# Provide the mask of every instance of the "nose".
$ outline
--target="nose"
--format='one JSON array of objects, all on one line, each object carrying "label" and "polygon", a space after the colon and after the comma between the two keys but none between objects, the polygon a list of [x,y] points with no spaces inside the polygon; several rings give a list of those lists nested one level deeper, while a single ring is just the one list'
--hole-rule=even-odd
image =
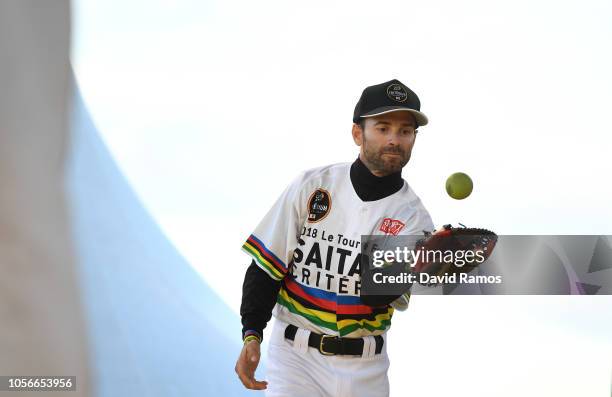
[{"label": "nose", "polygon": [[388,134],[388,144],[393,145],[395,146],[399,144],[399,138],[400,132],[398,131],[393,131],[392,133]]}]

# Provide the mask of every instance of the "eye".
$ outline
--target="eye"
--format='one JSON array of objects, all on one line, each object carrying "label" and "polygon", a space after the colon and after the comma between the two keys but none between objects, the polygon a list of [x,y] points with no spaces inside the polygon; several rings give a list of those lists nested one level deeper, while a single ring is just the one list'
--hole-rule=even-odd
[{"label": "eye", "polygon": [[378,127],[377,130],[381,132],[386,132],[387,130],[387,128],[385,127]]}]

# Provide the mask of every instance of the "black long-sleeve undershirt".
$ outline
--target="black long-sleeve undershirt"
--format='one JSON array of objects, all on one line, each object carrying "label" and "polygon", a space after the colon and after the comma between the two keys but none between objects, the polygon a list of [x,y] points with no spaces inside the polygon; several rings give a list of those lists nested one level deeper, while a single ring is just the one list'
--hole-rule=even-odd
[{"label": "black long-sleeve undershirt", "polygon": [[263,339],[263,330],[270,319],[272,314],[272,310],[276,302],[277,296],[280,290],[281,282],[273,279],[252,260],[246,272],[243,284],[243,293],[240,311],[241,319],[243,327],[242,331],[244,338],[244,333],[248,330],[256,331]]},{"label": "black long-sleeve undershirt", "polygon": [[[242,331],[243,336],[248,329],[256,332],[263,338],[263,331],[271,317],[271,313],[274,306],[282,283],[273,279],[263,270],[256,265],[253,260],[246,271],[243,287],[242,301],[240,311],[243,326]],[[404,182],[399,172],[382,177],[378,177],[372,174],[359,158],[351,165],[350,174],[351,182],[358,196],[364,201],[373,201],[381,199],[397,192],[403,187]],[[361,300],[365,305],[374,306],[384,306],[397,299],[399,295],[362,295]]]}]

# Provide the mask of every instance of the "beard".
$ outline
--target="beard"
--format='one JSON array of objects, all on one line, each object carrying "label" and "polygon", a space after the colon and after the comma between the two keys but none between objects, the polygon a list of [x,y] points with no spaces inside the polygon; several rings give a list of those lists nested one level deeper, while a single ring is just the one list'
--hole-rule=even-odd
[{"label": "beard", "polygon": [[[364,138],[363,145],[363,152],[365,161],[371,171],[377,171],[384,175],[387,175],[401,171],[404,166],[409,162],[411,155],[411,149],[404,150],[398,146],[394,146],[381,148],[376,148],[368,144]],[[386,154],[396,154],[399,156],[383,156]]]}]

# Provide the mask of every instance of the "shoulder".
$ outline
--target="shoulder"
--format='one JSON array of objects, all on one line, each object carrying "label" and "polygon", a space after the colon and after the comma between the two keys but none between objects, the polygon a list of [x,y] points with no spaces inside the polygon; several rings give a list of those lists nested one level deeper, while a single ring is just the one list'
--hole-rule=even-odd
[{"label": "shoulder", "polygon": [[308,169],[298,174],[291,182],[285,191],[285,196],[294,199],[304,200],[316,190],[320,188],[327,189],[346,178],[348,178],[350,163],[339,163]]},{"label": "shoulder", "polygon": [[351,163],[336,163],[332,164],[308,169],[299,174],[295,182],[299,183],[301,187],[308,187],[325,184],[326,185],[335,180],[340,180],[348,175]]},{"label": "shoulder", "polygon": [[409,183],[404,179],[404,185],[401,191],[401,197],[400,199],[404,206],[417,207],[425,209],[425,208],[420,198]]},{"label": "shoulder", "polygon": [[409,214],[412,223],[416,229],[432,231],[434,227],[432,219],[428,211],[420,198],[407,181],[404,181],[404,186],[398,199],[402,212]]},{"label": "shoulder", "polygon": [[328,165],[314,168],[304,171],[303,173],[306,179],[309,180],[324,178],[329,178],[344,176],[350,167],[350,163],[336,163]]}]

